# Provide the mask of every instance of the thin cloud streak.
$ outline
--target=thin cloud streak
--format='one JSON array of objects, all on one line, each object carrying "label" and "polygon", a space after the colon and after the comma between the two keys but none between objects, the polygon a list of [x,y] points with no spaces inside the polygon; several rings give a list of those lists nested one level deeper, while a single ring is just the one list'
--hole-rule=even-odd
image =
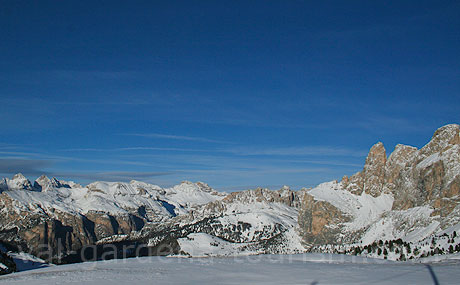
[{"label": "thin cloud streak", "polygon": [[140,133],[134,133],[132,134],[123,134],[121,135],[129,136],[133,136],[149,138],[169,139],[173,140],[194,141],[200,142],[219,143],[232,143],[230,142],[224,141],[211,139],[203,137],[184,136],[178,135],[165,134],[155,133],[144,133],[146,134]]},{"label": "thin cloud streak", "polygon": [[307,173],[318,173],[330,171],[330,169],[326,168],[290,168],[274,167],[272,168],[264,168],[256,169],[258,168],[248,169],[229,169],[231,170],[223,169],[186,169],[180,170],[177,172],[186,173],[199,173],[214,174],[237,175],[241,175],[245,176],[257,174],[263,174],[280,173],[287,174],[292,173],[290,174]]},{"label": "thin cloud streak", "polygon": [[169,151],[190,152],[209,152],[212,150],[198,149],[174,148],[149,147],[148,147],[127,147],[123,148],[82,148],[62,149],[58,151],[73,152],[73,151],[92,152],[115,152],[122,151],[120,152],[127,151],[151,150],[156,151]]},{"label": "thin cloud streak", "polygon": [[317,147],[314,146],[310,147],[299,147],[277,148],[243,148],[199,149],[177,148],[147,147],[135,147],[113,148],[80,148],[62,149],[59,151],[76,151],[99,152],[135,151],[140,150],[167,151],[190,152],[207,152],[226,153],[241,156],[341,156],[362,157],[366,156],[368,152],[344,148],[330,147]]},{"label": "thin cloud streak", "polygon": [[26,175],[40,175],[47,171],[42,170],[55,164],[51,161],[31,159],[18,159],[0,158],[0,173],[7,174],[12,175],[10,174],[22,173]]},{"label": "thin cloud streak", "polygon": [[234,154],[238,155],[249,156],[348,156],[361,157],[366,155],[368,153],[365,151],[359,151],[345,148],[314,146],[308,147],[297,147],[275,148],[267,148],[263,149],[257,148],[240,148],[228,149],[227,151]]},{"label": "thin cloud streak", "polygon": [[114,171],[110,171],[108,172],[93,172],[89,173],[79,172],[50,172],[53,176],[60,177],[68,177],[73,179],[77,178],[92,181],[104,181],[121,182],[135,180],[143,180],[160,176],[164,176],[173,174],[176,172],[144,172]]},{"label": "thin cloud streak", "polygon": [[37,160],[54,161],[54,162],[63,161],[69,161],[82,162],[104,164],[120,164],[127,165],[148,166],[152,166],[152,165],[144,162],[134,161],[121,160],[105,159],[88,159],[80,158],[65,156],[59,156],[27,152],[6,152],[0,151],[0,154],[6,155],[5,159],[29,159],[32,157]]}]

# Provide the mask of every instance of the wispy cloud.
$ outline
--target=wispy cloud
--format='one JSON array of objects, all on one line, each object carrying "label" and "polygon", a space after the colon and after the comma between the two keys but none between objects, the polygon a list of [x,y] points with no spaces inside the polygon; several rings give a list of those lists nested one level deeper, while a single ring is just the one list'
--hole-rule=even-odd
[{"label": "wispy cloud", "polygon": [[45,73],[48,77],[52,79],[77,80],[110,80],[131,79],[138,77],[138,73],[133,71],[115,71],[93,70],[53,70]]},{"label": "wispy cloud", "polygon": [[45,154],[44,153],[24,152],[0,151],[0,155],[4,155],[4,159],[20,159],[29,160],[27,159],[38,160],[50,161],[59,162],[67,161],[80,162],[102,164],[113,164],[128,165],[147,166],[151,166],[151,164],[143,162],[137,161],[131,161],[124,159],[116,160],[118,159],[90,159],[77,157],[67,156],[61,156]]},{"label": "wispy cloud", "polygon": [[62,149],[59,151],[71,152],[75,151],[88,152],[114,152],[135,151],[144,151],[148,150],[157,151],[168,151],[189,152],[209,152],[210,150],[203,149],[199,149],[177,148],[172,148],[150,147],[124,147],[122,148],[80,148]]},{"label": "wispy cloud", "polygon": [[140,100],[133,100],[131,101],[105,101],[101,102],[91,101],[81,101],[63,102],[59,102],[59,101],[55,102],[51,102],[51,104],[58,105],[76,105],[91,106],[96,105],[94,106],[105,105],[145,105],[152,104],[151,102]]},{"label": "wispy cloud", "polygon": [[143,180],[155,177],[169,175],[170,175],[176,172],[146,172],[124,171],[111,171],[107,172],[90,172],[86,173],[82,172],[51,172],[50,174],[57,177],[67,177],[73,179],[82,179],[90,181],[122,181],[139,180]]},{"label": "wispy cloud", "polygon": [[200,142],[219,143],[231,143],[231,142],[219,140],[216,140],[203,137],[186,136],[178,135],[165,134],[155,133],[133,133],[131,134],[121,134],[124,135],[129,136],[133,136],[149,138],[169,139],[173,140],[192,141]]},{"label": "wispy cloud", "polygon": [[263,174],[290,174],[307,173],[311,173],[326,172],[331,170],[327,168],[319,168],[315,167],[309,168],[293,168],[277,167],[271,166],[273,167],[250,168],[238,169],[198,169],[194,170],[194,169],[181,170],[178,172],[191,173],[198,173],[215,174],[236,175],[243,176],[247,176]]},{"label": "wispy cloud", "polygon": [[46,168],[51,167],[55,162],[47,160],[27,159],[18,159],[0,158],[0,173],[11,175],[11,174],[15,174],[20,172],[26,175],[40,175],[44,173]]},{"label": "wispy cloud", "polygon": [[377,134],[393,133],[397,132],[402,133],[429,133],[436,129],[438,126],[432,122],[424,122],[424,124],[419,124],[416,120],[397,117],[392,117],[377,115],[373,115],[375,116],[370,116],[367,120],[358,122],[355,125],[355,126]]},{"label": "wispy cloud", "polygon": [[351,163],[334,160],[295,160],[287,159],[283,159],[279,161],[287,162],[291,162],[295,163],[323,165],[336,166],[356,167],[361,167],[363,166],[362,162],[361,164],[355,163]]},{"label": "wispy cloud", "polygon": [[234,154],[238,155],[251,156],[348,156],[361,157],[366,155],[368,151],[362,151],[345,148],[335,147],[311,146],[305,147],[294,147],[272,148],[238,148],[228,149],[227,151]]}]

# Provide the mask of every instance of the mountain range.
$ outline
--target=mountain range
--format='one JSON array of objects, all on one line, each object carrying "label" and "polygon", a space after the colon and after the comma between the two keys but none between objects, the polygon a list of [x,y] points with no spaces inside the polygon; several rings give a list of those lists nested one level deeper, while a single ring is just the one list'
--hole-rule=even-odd
[{"label": "mountain range", "polygon": [[336,252],[399,260],[403,260],[460,251],[460,237],[456,236],[460,228],[460,125],[452,124],[439,128],[428,143],[420,149],[400,144],[388,156],[383,143],[377,143],[370,149],[362,171],[338,181],[327,182],[310,189],[305,188],[295,191],[286,186],[276,191],[262,188],[230,193],[216,191],[205,183],[185,181],[175,187],[165,188],[134,180],[130,182],[94,182],[85,186],[72,182],[42,176],[32,182],[21,174],[0,180],[0,274],[17,270],[9,255],[15,252],[26,252],[49,262],[60,264],[94,259],[127,257],[143,255],[173,255],[186,257],[247,255],[272,253],[281,254],[308,252]]}]

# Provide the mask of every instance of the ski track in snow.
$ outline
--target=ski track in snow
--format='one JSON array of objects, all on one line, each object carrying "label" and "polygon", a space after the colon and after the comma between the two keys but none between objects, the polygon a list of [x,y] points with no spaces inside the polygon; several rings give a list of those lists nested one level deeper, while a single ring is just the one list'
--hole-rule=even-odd
[{"label": "ski track in snow", "polygon": [[[315,254],[300,254],[298,255],[266,255],[220,258],[188,258],[148,257],[64,265],[16,273],[0,277],[0,284],[25,284],[29,285],[48,284],[130,284],[134,282],[141,284],[371,284],[433,284],[428,269],[424,264],[408,262],[404,263],[341,255]],[[459,260],[442,263],[432,263],[432,267],[439,280],[440,284],[457,284],[460,279]]]}]

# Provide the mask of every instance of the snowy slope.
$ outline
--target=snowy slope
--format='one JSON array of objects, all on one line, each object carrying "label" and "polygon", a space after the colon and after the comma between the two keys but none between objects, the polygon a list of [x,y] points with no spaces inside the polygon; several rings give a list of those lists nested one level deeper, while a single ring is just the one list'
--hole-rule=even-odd
[{"label": "snowy slope", "polygon": [[[400,238],[405,241],[414,243],[444,232],[439,221],[439,216],[433,215],[434,209],[428,205],[410,208],[406,210],[392,210],[393,198],[392,194],[383,194],[377,197],[373,197],[363,192],[360,195],[354,194],[343,188],[342,183],[334,181],[332,182],[324,183],[306,192],[313,196],[316,200],[329,202],[343,213],[351,217],[351,222],[343,224],[343,230],[345,235],[349,235],[359,231],[360,238],[360,242],[365,245],[380,240],[395,240]],[[460,224],[456,224],[453,228],[459,228]]]},{"label": "snowy slope", "polygon": [[[264,253],[294,253],[305,252],[298,230],[297,222],[299,198],[286,187],[278,191],[258,189],[229,194],[215,191],[205,183],[184,182],[171,188],[165,188],[134,180],[129,183],[115,182],[94,182],[84,187],[74,183],[62,181],[41,176],[35,183],[32,189],[8,189],[1,194],[0,201],[4,206],[0,211],[4,218],[0,229],[11,233],[16,228],[32,229],[21,235],[38,245],[45,232],[50,230],[47,223],[53,224],[53,220],[64,221],[64,226],[70,226],[74,229],[70,238],[66,238],[66,244],[75,241],[102,245],[118,242],[143,241],[152,248],[176,239],[182,253],[191,256],[213,255],[218,256]],[[7,181],[18,180],[22,181],[13,184],[31,184],[24,181],[23,175]],[[59,232],[69,228],[58,228],[50,234],[59,238]],[[7,234],[8,240],[15,242],[16,235]],[[213,243],[219,243],[223,249],[212,247]],[[43,226],[35,222],[39,219],[45,222]],[[90,220],[98,226],[94,227],[85,220]],[[133,220],[133,216],[137,219],[142,218],[142,222]],[[31,220],[23,220],[26,215]],[[96,240],[91,241],[94,236]]]},{"label": "snowy slope", "polygon": [[249,255],[271,252],[282,253],[293,253],[306,252],[298,232],[297,217],[298,213],[297,209],[288,206],[281,203],[271,203],[261,202],[249,203],[235,202],[229,204],[223,211],[216,213],[215,218],[206,223],[217,226],[212,230],[207,230],[207,233],[192,233],[185,237],[178,240],[182,253],[188,256],[200,257],[203,256],[216,256]]},{"label": "snowy slope", "polygon": [[[226,258],[181,258],[149,257],[86,263],[58,266],[12,274],[0,277],[0,284],[24,284],[31,285],[71,283],[76,284],[95,284],[99,285],[128,284],[136,283],[141,284],[392,284],[434,284],[427,267],[423,264],[401,263],[339,255],[313,254],[301,255],[266,255]],[[457,284],[460,279],[460,272],[458,268],[458,263],[431,264],[440,284]]]},{"label": "snowy slope", "polygon": [[235,243],[229,242],[217,237],[208,234],[202,233],[191,233],[187,237],[178,239],[181,250],[180,256],[205,257],[218,256],[222,257],[227,256],[246,255],[257,254],[261,252],[252,250],[248,250],[244,249],[248,246],[248,243]]},{"label": "snowy slope", "polygon": [[377,197],[374,197],[363,192],[361,195],[356,195],[344,189],[341,183],[335,181],[319,184],[318,186],[308,191],[307,193],[313,196],[316,200],[329,202],[330,203],[352,218],[352,222],[345,224],[347,230],[354,231],[362,229],[377,221],[384,213],[391,210],[393,202],[393,197],[388,194],[383,194]]},{"label": "snowy slope", "polygon": [[[193,207],[211,202],[223,198],[224,194],[206,189],[202,189],[198,184],[187,182],[169,189],[163,189],[158,186],[136,181],[131,181],[130,183],[114,182],[94,182],[84,187],[77,184],[70,185],[62,183],[56,183],[54,188],[49,183],[44,192],[30,191],[27,189],[16,189],[3,192],[16,201],[16,207],[30,211],[35,211],[48,210],[47,213],[52,213],[56,210],[62,212],[74,214],[85,214],[89,212],[102,212],[114,215],[125,214],[134,211],[143,206],[153,212],[156,216],[163,217],[171,217],[177,214],[185,213]],[[10,184],[21,184],[23,180],[11,179]],[[173,205],[172,209],[167,207],[168,204]]]}]

